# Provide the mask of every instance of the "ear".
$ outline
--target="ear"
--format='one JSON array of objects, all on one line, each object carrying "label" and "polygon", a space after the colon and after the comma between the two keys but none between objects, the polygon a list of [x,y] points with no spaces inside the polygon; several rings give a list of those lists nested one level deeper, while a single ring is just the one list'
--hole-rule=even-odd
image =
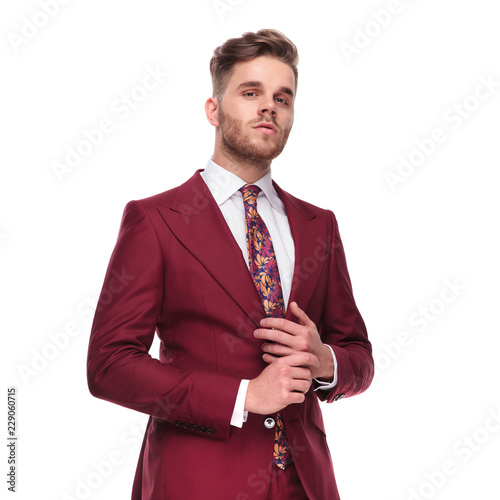
[{"label": "ear", "polygon": [[215,97],[209,97],[205,104],[205,110],[206,116],[210,124],[216,127],[220,126],[219,125],[218,114],[219,99]]}]

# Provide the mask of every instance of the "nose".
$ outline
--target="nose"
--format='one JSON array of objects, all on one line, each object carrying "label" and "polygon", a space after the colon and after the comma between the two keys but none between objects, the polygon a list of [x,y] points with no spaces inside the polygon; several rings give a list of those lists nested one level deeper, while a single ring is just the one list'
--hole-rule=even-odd
[{"label": "nose", "polygon": [[267,113],[271,114],[273,116],[277,115],[276,114],[276,103],[273,97],[271,96],[264,96],[264,97],[259,107],[259,115],[263,115]]}]

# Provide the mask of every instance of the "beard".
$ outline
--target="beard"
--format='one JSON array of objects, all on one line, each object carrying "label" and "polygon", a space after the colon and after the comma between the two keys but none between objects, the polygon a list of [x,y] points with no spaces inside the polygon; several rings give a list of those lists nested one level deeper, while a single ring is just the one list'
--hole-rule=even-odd
[{"label": "beard", "polygon": [[267,168],[273,159],[280,155],[286,144],[291,128],[283,129],[276,124],[274,120],[270,122],[276,127],[277,133],[272,135],[262,134],[258,137],[252,138],[248,129],[266,120],[264,116],[245,125],[243,121],[237,119],[223,111],[221,102],[218,116],[221,135],[221,148],[224,153],[233,160],[239,162],[249,163]]}]

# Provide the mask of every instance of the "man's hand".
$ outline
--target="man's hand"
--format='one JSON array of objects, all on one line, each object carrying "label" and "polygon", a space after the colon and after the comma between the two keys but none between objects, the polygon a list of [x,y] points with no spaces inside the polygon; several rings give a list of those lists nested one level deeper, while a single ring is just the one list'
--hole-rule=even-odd
[{"label": "man's hand", "polygon": [[271,341],[262,343],[262,349],[265,353],[262,358],[268,363],[275,363],[284,356],[288,357],[300,353],[307,356],[302,366],[309,369],[313,378],[328,380],[333,380],[334,368],[333,358],[330,349],[322,343],[316,326],[299,307],[296,302],[291,302],[290,307],[291,312],[298,319],[298,324],[283,318],[266,318],[260,321],[261,327],[254,332],[255,338]]},{"label": "man's hand", "polygon": [[275,362],[270,363],[255,379],[250,380],[247,390],[244,409],[253,413],[262,414],[267,414],[276,412],[291,404],[304,402],[305,398],[305,394],[310,388],[312,381],[311,371],[307,368],[303,367],[306,363],[308,356],[306,353],[294,353],[293,355],[276,358]]}]

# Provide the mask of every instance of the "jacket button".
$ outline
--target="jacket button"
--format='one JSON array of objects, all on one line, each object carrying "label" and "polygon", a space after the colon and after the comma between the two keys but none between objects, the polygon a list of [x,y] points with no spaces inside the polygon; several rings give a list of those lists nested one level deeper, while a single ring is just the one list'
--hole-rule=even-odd
[{"label": "jacket button", "polygon": [[199,426],[198,429],[199,432],[205,433],[207,431],[206,427],[202,426]]},{"label": "jacket button", "polygon": [[345,398],[345,394],[343,393],[341,394],[337,394],[333,399],[333,401],[337,401],[343,398],[344,396]]},{"label": "jacket button", "polygon": [[264,420],[264,426],[269,429],[272,429],[275,425],[275,421],[273,418],[269,417]]},{"label": "jacket button", "polygon": [[214,432],[215,432],[213,428],[209,427],[210,428],[207,428],[206,432],[209,434],[214,434]]},{"label": "jacket button", "polygon": [[190,426],[191,430],[196,431],[198,430],[198,426],[194,424],[193,424]]},{"label": "jacket button", "polygon": [[176,420],[175,423],[176,426],[182,426],[182,421],[178,420]]},{"label": "jacket button", "polygon": [[182,425],[185,429],[189,429],[190,428],[190,424],[188,422],[184,422]]}]

